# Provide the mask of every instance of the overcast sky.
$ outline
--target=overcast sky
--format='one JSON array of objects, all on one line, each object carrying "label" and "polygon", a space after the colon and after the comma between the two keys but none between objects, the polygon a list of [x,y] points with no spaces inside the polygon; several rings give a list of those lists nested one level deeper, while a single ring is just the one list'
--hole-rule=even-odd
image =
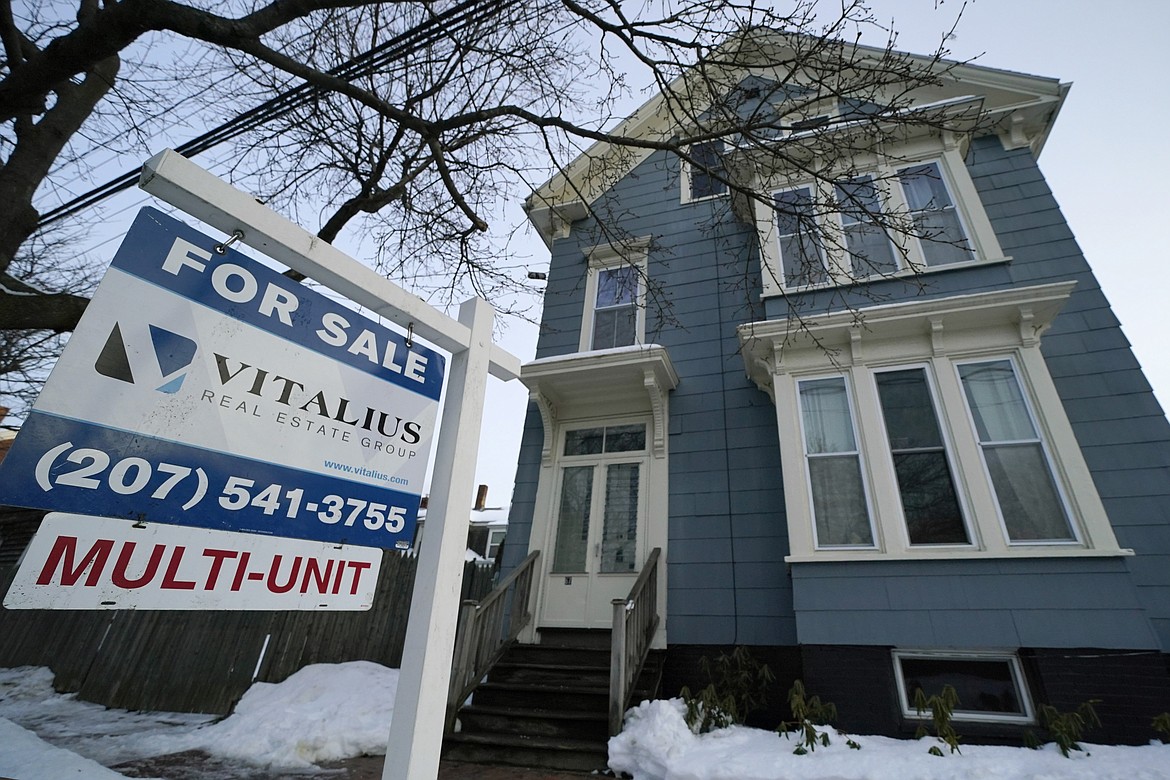
[{"label": "overcast sky", "polygon": [[[974,58],[981,65],[1054,78],[1073,84],[1039,164],[1161,402],[1170,398],[1170,366],[1166,364],[1162,326],[1169,303],[1163,294],[1170,279],[1167,247],[1148,238],[1165,217],[1150,214],[1160,198],[1157,185],[1167,180],[1168,158],[1163,146],[1168,91],[1165,65],[1155,60],[1170,27],[1170,3],[1163,0],[1115,0],[1109,3],[1085,0],[972,0],[967,3],[955,38],[948,43],[954,59]],[[492,380],[477,481],[490,485],[489,504],[497,504],[510,498],[527,393],[517,381],[506,386]],[[874,0],[872,4],[879,18],[892,19],[899,33],[898,48],[913,52],[931,52],[963,4],[952,0]],[[536,327],[514,325],[504,337],[504,346],[525,361],[535,356]],[[536,238],[531,252],[546,264],[547,252]],[[881,45],[883,41],[862,39],[866,44]]]}]

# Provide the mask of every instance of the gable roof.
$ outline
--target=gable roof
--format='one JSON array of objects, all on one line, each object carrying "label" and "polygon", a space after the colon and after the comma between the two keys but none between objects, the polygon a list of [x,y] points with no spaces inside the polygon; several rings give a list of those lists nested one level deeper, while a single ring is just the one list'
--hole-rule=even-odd
[{"label": "gable roof", "polygon": [[[712,94],[712,84],[722,85],[727,91],[761,79],[771,80],[774,94],[790,96],[801,89],[802,77],[799,68],[782,74],[777,63],[799,63],[801,45],[811,43],[832,51],[833,59],[820,62],[847,63],[850,68],[879,67],[891,57],[921,71],[935,74],[935,83],[914,87],[907,96],[914,107],[935,106],[977,99],[990,131],[1001,135],[1011,147],[1029,145],[1038,157],[1071,86],[1056,79],[856,44],[827,43],[808,36],[795,36],[774,31],[753,30],[730,41],[706,59],[719,65],[705,64],[702,78],[693,75],[695,70],[683,73],[594,143],[528,197],[523,208],[548,246],[562,227],[589,214],[589,206],[656,151],[678,144],[679,139],[700,140],[713,134],[709,131],[696,133],[694,116],[700,121],[720,96]],[[613,139],[628,139],[630,143],[620,143]]]}]

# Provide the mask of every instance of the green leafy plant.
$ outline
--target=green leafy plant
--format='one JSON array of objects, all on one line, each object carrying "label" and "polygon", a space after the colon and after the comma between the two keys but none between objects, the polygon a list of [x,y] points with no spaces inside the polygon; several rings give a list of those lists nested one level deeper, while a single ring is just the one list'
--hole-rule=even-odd
[{"label": "green leafy plant", "polygon": [[1160,739],[1165,743],[1170,741],[1170,712],[1164,712],[1152,718],[1152,728],[1160,734],[1165,735]]},{"label": "green leafy plant", "polygon": [[767,700],[767,689],[775,678],[768,666],[755,659],[747,649],[741,646],[734,649],[730,654],[722,653],[712,661],[705,656],[700,660],[701,669],[711,682],[695,695],[685,686],[680,693],[687,707],[686,718],[688,726],[696,733],[704,733],[745,722],[750,713],[764,706]]},{"label": "green leafy plant", "polygon": [[[915,689],[914,706],[920,717],[929,709],[934,733],[938,740],[948,746],[951,753],[962,752],[959,748],[960,737],[952,724],[954,710],[959,704],[958,694],[952,686],[946,684],[940,693],[927,698],[921,688]],[[925,723],[917,728],[916,739],[931,734]],[[938,745],[934,745],[928,751],[931,755],[944,756],[943,752]]]},{"label": "green leafy plant", "polygon": [[1091,700],[1082,703],[1073,712],[1061,712],[1050,705],[1041,705],[1040,710],[1040,720],[1052,739],[1058,746],[1063,756],[1068,757],[1070,750],[1083,750],[1078,743],[1089,729],[1100,726],[1101,722],[1092,706],[1100,700]]},{"label": "green leafy plant", "polygon": [[[793,752],[797,755],[803,755],[815,750],[818,744],[826,748],[831,743],[827,731],[819,731],[817,727],[827,725],[837,718],[836,706],[830,702],[821,702],[819,696],[808,697],[807,693],[801,680],[796,680],[788,694],[788,701],[794,720],[782,722],[778,728],[786,737],[793,732],[799,733],[799,741]],[[847,743],[851,748],[860,749],[860,745],[848,738]]]}]

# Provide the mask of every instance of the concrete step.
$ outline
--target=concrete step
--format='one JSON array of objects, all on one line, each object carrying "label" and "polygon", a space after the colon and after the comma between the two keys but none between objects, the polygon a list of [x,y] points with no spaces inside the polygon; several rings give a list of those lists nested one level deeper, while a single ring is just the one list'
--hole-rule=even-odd
[{"label": "concrete step", "polygon": [[513,682],[495,682],[490,679],[478,687],[472,697],[476,705],[523,708],[544,711],[585,712],[608,712],[608,685],[582,686],[573,681]]},{"label": "concrete step", "polygon": [[481,734],[458,732],[448,736],[444,742],[442,757],[446,760],[587,772],[603,772],[609,767],[606,743],[586,740],[498,734]]},{"label": "concrete step", "polygon": [[525,736],[577,739],[605,743],[608,739],[608,723],[605,713],[577,711],[552,711],[538,710],[528,707],[509,707],[472,704],[462,708],[458,716],[462,731],[470,733],[520,734]]}]

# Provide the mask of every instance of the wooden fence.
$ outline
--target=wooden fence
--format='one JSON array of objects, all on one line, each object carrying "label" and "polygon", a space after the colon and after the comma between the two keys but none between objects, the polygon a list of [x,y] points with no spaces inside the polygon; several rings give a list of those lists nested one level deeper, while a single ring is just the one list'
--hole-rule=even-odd
[{"label": "wooden fence", "polygon": [[[119,709],[227,714],[253,681],[280,682],[308,664],[368,660],[393,668],[400,666],[417,558],[385,550],[373,607],[365,612],[158,611],[0,610],[0,667],[47,666],[54,671],[57,691],[77,693],[79,698]],[[492,567],[468,561],[464,568],[463,599],[479,599],[491,590]],[[0,567],[0,593],[6,593],[16,567]]]}]

